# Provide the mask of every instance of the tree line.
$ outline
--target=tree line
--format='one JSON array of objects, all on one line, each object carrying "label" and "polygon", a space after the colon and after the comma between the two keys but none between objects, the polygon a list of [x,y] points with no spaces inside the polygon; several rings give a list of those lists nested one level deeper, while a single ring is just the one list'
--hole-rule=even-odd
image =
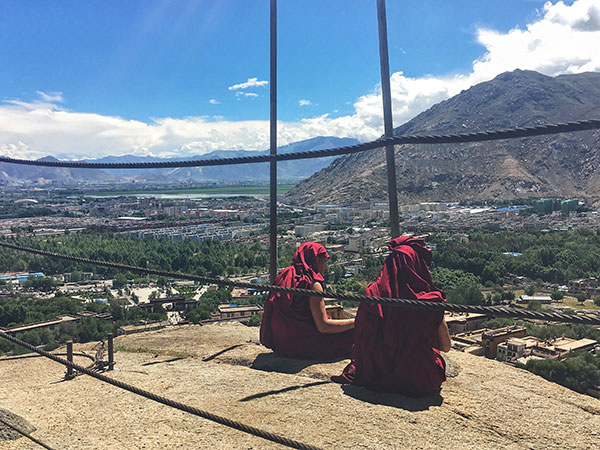
[{"label": "tree line", "polygon": [[556,284],[564,284],[573,279],[598,276],[600,272],[600,234],[594,229],[580,228],[572,231],[541,232],[535,231],[515,231],[493,232],[478,231],[470,233],[467,241],[445,234],[432,235],[429,239],[435,244],[433,268],[441,267],[461,270],[479,277],[481,283],[499,284],[507,273],[511,273]]},{"label": "tree line", "polygon": [[[111,332],[116,335],[120,326],[138,323],[141,319],[154,320],[166,320],[166,313],[162,310],[152,313],[138,307],[125,308],[124,304],[117,299],[113,299],[109,304],[90,303],[64,296],[57,296],[49,298],[36,298],[32,296],[22,296],[18,298],[0,298],[0,327],[8,328],[15,326],[51,320],[60,315],[74,315],[82,311],[89,311],[99,313],[105,312],[112,315],[113,320],[103,320],[92,317],[75,322],[68,322],[61,325],[57,331],[53,332],[46,328],[34,329],[21,333],[17,337],[35,346],[43,345],[49,351],[70,340],[77,342],[99,341],[106,338],[107,334]],[[28,351],[0,338],[0,354],[7,353],[19,354]]]},{"label": "tree line", "polygon": [[[91,232],[78,234],[40,238],[30,237],[19,237],[19,244],[39,249],[81,257],[168,271],[181,271],[203,276],[223,276],[264,271],[270,262],[268,252],[258,243],[249,246],[225,241],[210,241],[196,242],[189,240],[174,242],[164,239],[141,239],[130,236]],[[0,272],[19,271],[44,272],[46,274],[58,274],[68,272],[91,272],[112,278],[119,272],[115,269],[93,266],[2,249],[2,258],[0,258]]]}]

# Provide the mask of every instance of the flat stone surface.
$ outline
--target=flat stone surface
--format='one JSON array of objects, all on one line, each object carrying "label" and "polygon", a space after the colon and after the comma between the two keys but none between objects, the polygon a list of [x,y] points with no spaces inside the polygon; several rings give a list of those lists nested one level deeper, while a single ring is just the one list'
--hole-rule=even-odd
[{"label": "flat stone surface", "polygon": [[[527,372],[498,362],[453,351],[448,355],[453,375],[443,386],[441,394],[422,399],[415,399],[330,383],[329,376],[339,373],[348,361],[321,363],[280,358],[256,343],[259,330],[235,323],[202,326],[185,326],[116,338],[115,371],[106,373],[112,377],[206,411],[302,442],[329,449],[403,449],[407,448],[530,449],[598,448],[600,444],[600,401],[571,391]],[[284,447],[140,397],[87,376],[63,383],[64,367],[45,358],[0,359],[0,406],[24,418],[36,428],[32,435],[53,447],[63,449],[165,449],[211,448],[222,449],[272,449]],[[24,438],[14,441],[0,441],[0,449],[40,448]],[[90,345],[76,346],[75,351],[90,349]]]},{"label": "flat stone surface", "polygon": [[24,419],[21,417],[12,413],[6,409],[0,408],[0,441],[6,441],[15,440],[23,437],[23,434],[16,430],[19,430],[29,434],[36,429]]}]

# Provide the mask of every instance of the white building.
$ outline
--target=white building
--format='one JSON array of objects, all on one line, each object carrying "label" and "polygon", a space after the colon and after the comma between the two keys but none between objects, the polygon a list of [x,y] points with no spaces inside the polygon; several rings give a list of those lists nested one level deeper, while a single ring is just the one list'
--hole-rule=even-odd
[{"label": "white building", "polygon": [[307,224],[305,225],[297,225],[295,228],[295,233],[297,237],[301,237],[318,232],[323,231],[325,230],[326,226],[322,224]]},{"label": "white building", "polygon": [[524,356],[526,352],[527,346],[526,342],[524,340],[516,338],[512,338],[497,345],[497,360],[509,362],[513,362],[520,358]]}]

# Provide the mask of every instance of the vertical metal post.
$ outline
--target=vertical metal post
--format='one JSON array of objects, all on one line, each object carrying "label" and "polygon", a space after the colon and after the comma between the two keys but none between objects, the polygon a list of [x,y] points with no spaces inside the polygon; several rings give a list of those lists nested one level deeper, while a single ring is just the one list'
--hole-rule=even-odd
[{"label": "vertical metal post", "polygon": [[[277,0],[271,0],[270,5],[270,155],[277,155]],[[270,281],[273,282],[277,274],[277,161],[271,161],[270,164]]]},{"label": "vertical metal post", "polygon": [[[66,344],[67,348],[67,360],[72,363],[73,361],[73,341],[71,340],[67,340]],[[72,367],[71,366],[67,366],[67,372],[65,377],[67,380],[70,379],[74,378],[74,372]]]},{"label": "vertical metal post", "polygon": [[109,371],[113,370],[114,366],[114,356],[113,339],[113,335],[112,333],[108,333],[107,337],[108,343],[108,369]]},{"label": "vertical metal post", "polygon": [[[393,137],[393,128],[389,66],[386,12],[385,0],[377,0],[377,8],[379,39],[379,44],[381,75],[382,93],[384,120],[384,133],[385,137]],[[396,238],[400,235],[396,177],[396,171],[393,144],[386,146],[386,158],[388,185],[388,195],[391,231],[391,237]]]}]

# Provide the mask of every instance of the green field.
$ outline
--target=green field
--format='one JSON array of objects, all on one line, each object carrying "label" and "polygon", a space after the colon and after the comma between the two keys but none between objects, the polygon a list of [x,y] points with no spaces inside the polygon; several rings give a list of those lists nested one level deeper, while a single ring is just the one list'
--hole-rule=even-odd
[{"label": "green field", "polygon": [[[255,195],[268,195],[270,190],[268,185],[261,185],[259,186],[209,186],[200,188],[186,189],[167,189],[145,190],[111,191],[106,191],[88,192],[87,194],[98,196],[130,195],[143,194],[165,194],[170,195],[191,194],[218,195],[223,194],[244,196]],[[295,184],[281,184],[276,187],[278,195],[287,193]]]}]

